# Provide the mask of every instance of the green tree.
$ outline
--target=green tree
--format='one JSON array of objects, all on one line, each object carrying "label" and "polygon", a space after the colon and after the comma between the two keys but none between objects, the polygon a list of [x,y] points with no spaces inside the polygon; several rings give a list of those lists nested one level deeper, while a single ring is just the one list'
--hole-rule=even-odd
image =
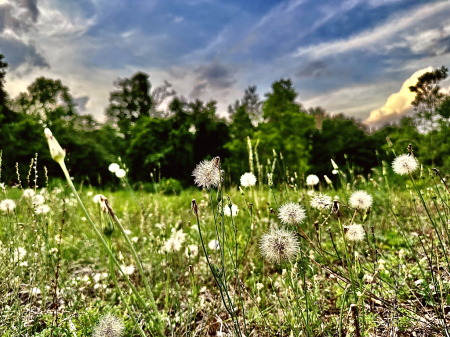
[{"label": "green tree", "polygon": [[258,148],[261,152],[261,158],[272,158],[272,149],[283,154],[284,160],[290,171],[305,172],[308,168],[312,136],[315,129],[315,122],[314,117],[309,115],[302,109],[301,105],[295,102],[297,94],[292,86],[291,80],[282,79],[272,84],[272,92],[266,94],[267,99],[263,105],[263,116],[265,122],[258,125],[258,130],[253,138],[260,141]]},{"label": "green tree", "polygon": [[43,77],[39,77],[31,84],[27,87],[27,91],[19,94],[12,103],[15,110],[20,113],[35,116],[50,126],[52,125],[53,121],[57,120],[63,117],[73,117],[75,113],[75,105],[68,87],[64,86],[60,80],[56,80]]},{"label": "green tree", "polygon": [[117,89],[110,93],[109,105],[106,111],[106,116],[109,122],[110,122],[117,126],[120,131],[124,136],[128,143],[132,137],[131,130],[132,126],[142,117],[149,117],[153,102],[150,91],[151,90],[151,86],[148,75],[142,72],[138,72],[130,78],[118,79],[114,84]]},{"label": "green tree", "polygon": [[412,104],[416,113],[416,116],[423,129],[422,131],[427,132],[436,129],[436,120],[439,108],[445,95],[440,90],[439,83],[443,80],[447,78],[448,69],[443,66],[441,68],[430,72],[427,72],[420,76],[415,86],[410,86],[409,88],[411,92],[415,93],[415,98]]}]

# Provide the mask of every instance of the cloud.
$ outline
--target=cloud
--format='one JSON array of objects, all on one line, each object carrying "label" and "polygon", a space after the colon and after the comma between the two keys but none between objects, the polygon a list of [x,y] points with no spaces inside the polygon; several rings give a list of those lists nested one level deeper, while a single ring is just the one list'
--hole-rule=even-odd
[{"label": "cloud", "polygon": [[216,58],[207,65],[203,65],[195,69],[195,73],[197,74],[196,84],[193,90],[190,95],[191,98],[196,98],[200,96],[207,88],[220,89],[227,89],[232,87],[237,81],[234,77],[234,75],[237,70],[236,68],[228,65],[223,64],[218,58]]},{"label": "cloud", "polygon": [[323,61],[312,61],[305,66],[294,75],[299,78],[305,77],[312,78],[319,78],[328,77],[332,75],[332,71],[328,68],[327,63]]},{"label": "cloud", "polygon": [[86,106],[89,100],[89,96],[81,96],[83,97],[74,98],[74,102],[77,106],[79,112],[84,112],[88,109],[87,108]]},{"label": "cloud", "polygon": [[37,51],[35,44],[31,41],[27,43],[17,39],[11,38],[0,37],[0,52],[5,55],[5,59],[7,62],[11,71],[18,70],[16,75],[21,76],[25,73],[29,72],[33,68],[50,68],[49,64],[41,53]]},{"label": "cloud", "polygon": [[417,71],[406,80],[399,91],[389,96],[385,104],[381,108],[370,111],[370,116],[364,122],[373,126],[381,126],[390,122],[396,121],[413,110],[411,103],[414,100],[415,94],[409,91],[409,87],[414,85],[418,82],[418,77],[425,73],[433,70],[432,66]]},{"label": "cloud", "polygon": [[391,18],[387,23],[380,25],[369,31],[358,34],[347,39],[334,40],[330,42],[321,43],[311,46],[298,48],[294,56],[307,56],[315,58],[328,56],[358,50],[370,50],[374,52],[379,52],[387,49],[392,46],[391,43],[399,43],[395,40],[399,38],[398,34],[404,31],[410,36],[416,33],[410,28],[415,26],[429,18],[446,11],[450,10],[450,2],[439,2],[432,5],[428,4],[412,10],[405,14]]}]

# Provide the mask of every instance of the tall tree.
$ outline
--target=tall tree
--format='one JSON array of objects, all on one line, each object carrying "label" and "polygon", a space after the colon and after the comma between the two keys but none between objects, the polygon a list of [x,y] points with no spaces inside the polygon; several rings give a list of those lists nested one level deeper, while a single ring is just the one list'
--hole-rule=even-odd
[{"label": "tall tree", "polygon": [[59,78],[56,80],[43,77],[39,77],[31,84],[27,87],[27,91],[19,94],[12,103],[16,111],[25,114],[35,116],[50,125],[55,121],[63,117],[70,116],[74,116],[75,112],[75,105],[68,87],[64,86]]},{"label": "tall tree", "polygon": [[445,95],[440,90],[439,83],[443,80],[447,78],[448,69],[444,66],[431,72],[427,72],[420,76],[415,86],[409,86],[410,91],[416,94],[414,101],[412,103],[418,119],[422,126],[424,132],[428,132],[435,129],[438,116],[438,109],[440,106]]},{"label": "tall tree", "polygon": [[143,116],[150,116],[153,101],[150,93],[151,87],[149,79],[149,75],[142,72],[138,72],[130,78],[119,79],[114,84],[117,89],[110,93],[110,104],[106,111],[106,116],[109,121],[117,125],[120,131],[128,142],[131,138],[131,127]]},{"label": "tall tree", "polygon": [[267,99],[263,105],[263,116],[265,122],[258,125],[258,131],[253,138],[258,138],[260,142],[259,148],[263,156],[272,156],[272,149],[282,153],[286,164],[291,171],[307,171],[312,135],[315,129],[315,124],[314,117],[310,116],[302,109],[301,105],[295,102],[297,95],[293,87],[290,79],[282,79],[272,84],[272,92],[266,94]]}]

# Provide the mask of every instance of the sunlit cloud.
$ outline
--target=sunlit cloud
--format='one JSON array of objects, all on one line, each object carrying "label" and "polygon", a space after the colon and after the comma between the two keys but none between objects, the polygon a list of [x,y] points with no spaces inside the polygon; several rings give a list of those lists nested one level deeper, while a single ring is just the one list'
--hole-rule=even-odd
[{"label": "sunlit cloud", "polygon": [[415,94],[410,91],[409,87],[415,85],[422,74],[433,70],[432,66],[422,69],[417,71],[413,74],[404,82],[399,91],[390,95],[382,107],[371,111],[369,116],[364,122],[372,126],[380,126],[389,122],[393,122],[399,120],[403,116],[411,112],[412,108],[411,102],[414,100]]}]

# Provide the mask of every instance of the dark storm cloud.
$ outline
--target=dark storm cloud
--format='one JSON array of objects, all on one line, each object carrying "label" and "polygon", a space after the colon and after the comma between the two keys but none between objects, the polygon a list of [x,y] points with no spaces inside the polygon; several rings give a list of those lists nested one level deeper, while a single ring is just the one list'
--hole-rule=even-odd
[{"label": "dark storm cloud", "polygon": [[193,98],[197,98],[205,91],[207,87],[207,83],[202,83],[195,85],[191,93],[190,92],[190,97]]},{"label": "dark storm cloud", "polygon": [[81,96],[83,97],[74,98],[74,102],[77,106],[79,112],[85,112],[86,110],[86,104],[87,104],[89,100],[89,96]]},{"label": "dark storm cloud", "polygon": [[50,68],[50,66],[46,60],[43,55],[38,52],[35,45],[31,41],[27,44],[19,40],[15,39],[9,39],[0,37],[0,53],[5,54],[5,59],[9,65],[9,67],[12,71],[16,69],[23,64],[27,64],[27,71],[34,67],[43,68]]},{"label": "dark storm cloud", "polygon": [[206,65],[203,65],[194,70],[197,75],[196,84],[190,95],[192,97],[197,97],[209,87],[216,89],[227,89],[232,87],[237,81],[234,76],[237,69],[236,69],[229,65],[224,64],[217,58],[213,60],[213,61]]}]

